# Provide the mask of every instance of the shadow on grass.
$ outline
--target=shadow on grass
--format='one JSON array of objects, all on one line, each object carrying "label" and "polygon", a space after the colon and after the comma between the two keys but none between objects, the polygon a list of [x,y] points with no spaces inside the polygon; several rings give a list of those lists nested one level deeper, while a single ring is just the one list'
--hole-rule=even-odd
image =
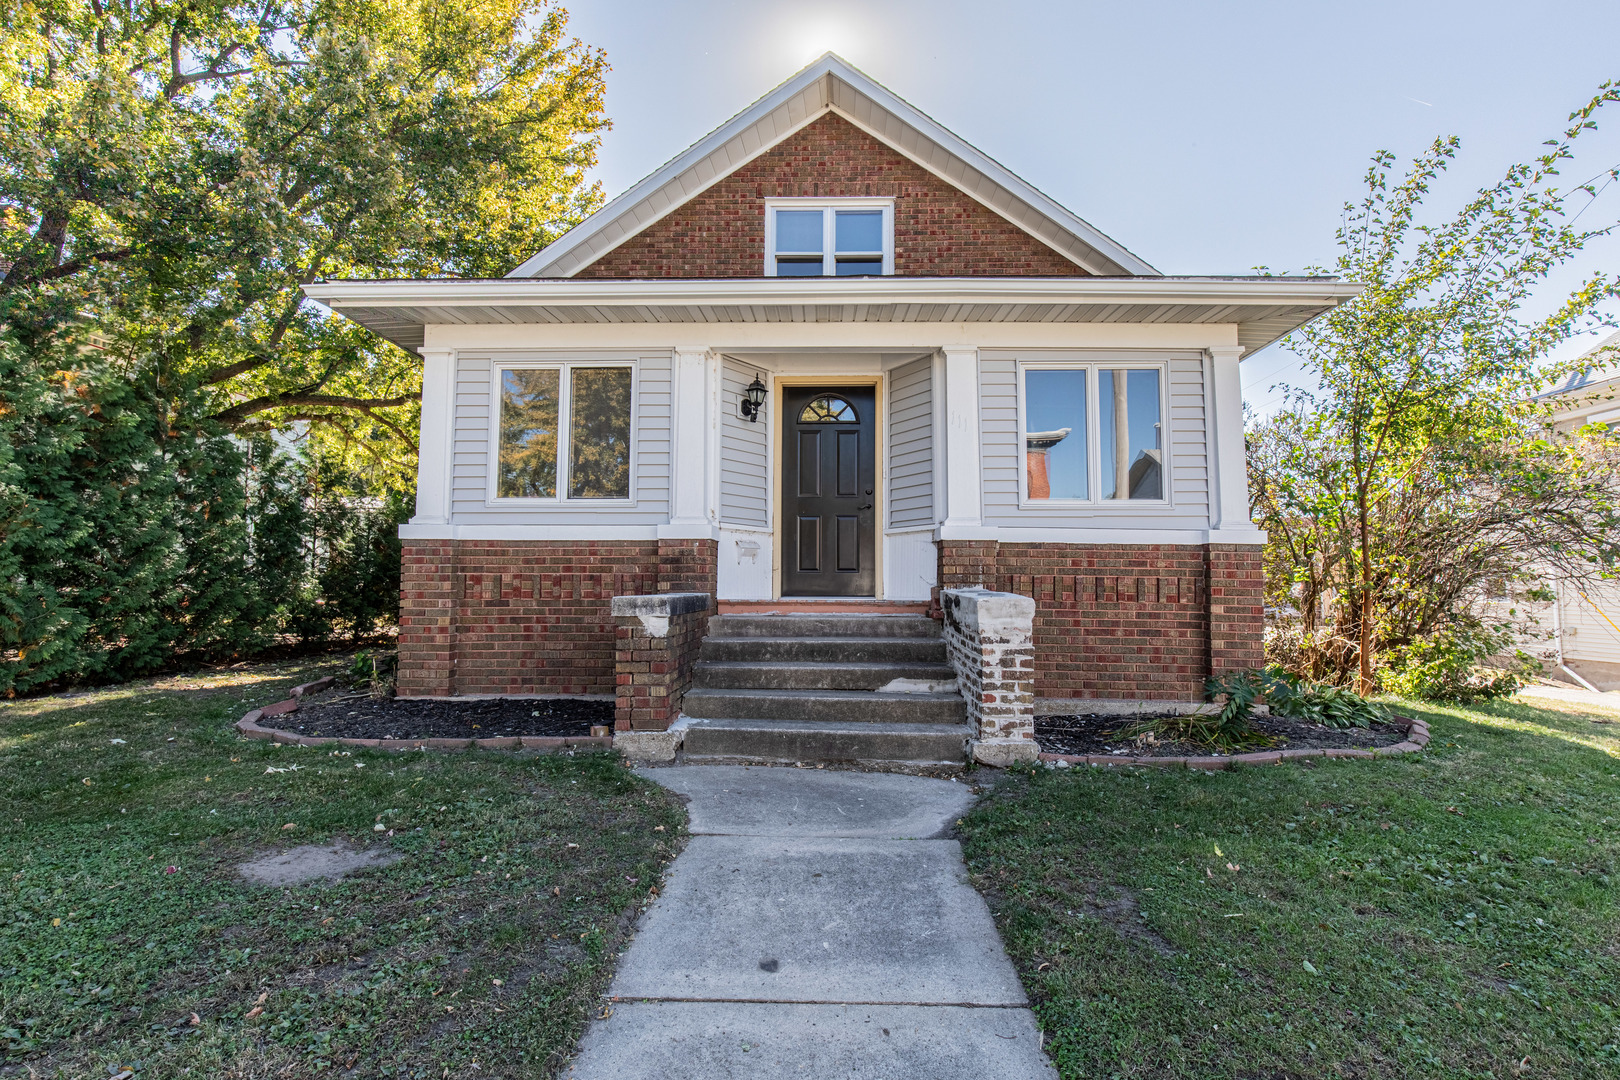
[{"label": "shadow on grass", "polygon": [[[1620,858],[1618,741],[1579,709],[1508,702],[1468,709],[1401,703],[1401,710],[1428,720],[1435,738],[1425,754],[1377,761],[1327,761],[1216,772],[1039,768],[1008,779],[970,815],[962,829],[970,870],[987,895],[1046,1032],[1049,1050],[1064,1076],[1601,1077],[1620,1069],[1620,951],[1614,878]],[[1125,932],[1095,911],[1097,894],[1133,897],[1142,933]],[[1143,945],[1148,934],[1169,944],[1169,953]]]}]

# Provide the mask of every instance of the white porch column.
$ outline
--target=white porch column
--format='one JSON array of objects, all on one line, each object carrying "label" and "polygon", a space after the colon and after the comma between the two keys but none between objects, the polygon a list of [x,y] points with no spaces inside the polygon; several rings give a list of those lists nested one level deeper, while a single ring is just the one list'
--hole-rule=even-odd
[{"label": "white porch column", "polygon": [[710,407],[712,396],[712,370],[718,360],[706,347],[675,347],[671,376],[671,406],[670,522],[658,530],[661,539],[705,539],[714,535],[709,509],[709,481],[712,446],[711,432],[715,419]]},{"label": "white porch column", "polygon": [[450,488],[453,470],[454,414],[456,351],[448,348],[424,347],[417,350],[424,359],[419,445],[419,458],[415,516],[410,519],[410,524],[446,524],[450,522],[451,500]]},{"label": "white porch column", "polygon": [[[1210,359],[1206,369],[1209,375],[1208,434],[1212,466],[1210,500],[1211,540],[1215,542],[1259,542],[1260,537],[1250,517],[1243,423],[1243,404],[1239,364],[1244,348],[1239,345],[1208,348]],[[1220,532],[1229,533],[1230,537],[1217,537]]]},{"label": "white porch column", "polygon": [[946,467],[945,513],[940,538],[951,539],[953,530],[978,528],[982,522],[979,416],[978,353],[977,347],[949,346],[942,349],[944,360],[945,437],[944,454]]}]

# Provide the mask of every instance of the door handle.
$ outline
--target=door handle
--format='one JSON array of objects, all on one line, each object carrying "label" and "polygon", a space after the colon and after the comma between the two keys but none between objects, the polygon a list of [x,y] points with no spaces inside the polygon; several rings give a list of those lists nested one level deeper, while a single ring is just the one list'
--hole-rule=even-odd
[{"label": "door handle", "polygon": [[858,511],[868,510],[873,508],[874,504],[870,503],[866,503],[857,507]]}]

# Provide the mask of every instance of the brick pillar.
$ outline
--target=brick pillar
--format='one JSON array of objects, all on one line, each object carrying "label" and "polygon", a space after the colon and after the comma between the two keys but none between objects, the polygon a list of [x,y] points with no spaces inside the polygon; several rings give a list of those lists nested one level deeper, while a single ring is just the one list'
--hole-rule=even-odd
[{"label": "brick pillar", "polygon": [[712,597],[717,591],[718,543],[711,539],[660,539],[658,543],[658,592],[663,593],[706,593]]},{"label": "brick pillar", "polygon": [[707,593],[687,592],[644,596],[621,596],[612,598],[612,613],[615,629],[615,730],[621,732],[661,732],[667,730],[679,715],[685,691],[691,686],[694,666],[706,631],[713,598]]},{"label": "brick pillar", "polygon": [[966,701],[974,760],[1001,768],[1019,761],[1035,761],[1038,755],[1033,729],[1035,684],[1033,626],[1036,604],[1030,597],[975,588],[943,590],[944,634],[948,657],[957,674],[959,687]]},{"label": "brick pillar", "polygon": [[406,540],[402,542],[401,603],[398,643],[397,692],[400,696],[449,696],[453,694],[456,641],[455,617],[458,604],[454,541]]},{"label": "brick pillar", "polygon": [[1230,671],[1257,668],[1264,665],[1264,628],[1262,548],[1258,545],[1210,544],[1208,553],[1209,671],[1216,676]]}]

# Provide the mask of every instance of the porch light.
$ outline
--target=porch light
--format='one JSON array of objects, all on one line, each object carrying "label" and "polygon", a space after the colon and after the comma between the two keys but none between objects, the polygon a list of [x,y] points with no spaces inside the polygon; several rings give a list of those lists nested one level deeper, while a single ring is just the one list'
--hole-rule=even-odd
[{"label": "porch light", "polygon": [[745,399],[739,403],[740,415],[751,422],[757,422],[758,414],[766,398],[767,390],[756,372],[756,378],[744,389]]}]

